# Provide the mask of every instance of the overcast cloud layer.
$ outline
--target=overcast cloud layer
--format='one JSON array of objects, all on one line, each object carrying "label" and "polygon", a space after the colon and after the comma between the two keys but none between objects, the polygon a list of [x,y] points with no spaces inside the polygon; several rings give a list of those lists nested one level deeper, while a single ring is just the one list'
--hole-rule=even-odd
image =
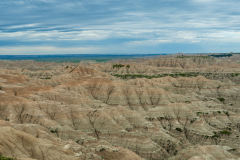
[{"label": "overcast cloud layer", "polygon": [[146,0],[61,0],[0,0],[0,54],[70,54],[99,53],[169,53],[184,52],[188,53],[231,52],[240,52],[240,0]]}]

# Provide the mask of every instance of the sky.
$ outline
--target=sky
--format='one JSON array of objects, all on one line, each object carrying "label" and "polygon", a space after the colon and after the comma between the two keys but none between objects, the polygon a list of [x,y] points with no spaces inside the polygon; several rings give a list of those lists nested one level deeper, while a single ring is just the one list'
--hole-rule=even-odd
[{"label": "sky", "polygon": [[187,53],[219,53],[240,52],[240,0],[0,0],[0,55],[22,55],[45,54],[67,54],[128,53],[176,53],[180,52]]}]

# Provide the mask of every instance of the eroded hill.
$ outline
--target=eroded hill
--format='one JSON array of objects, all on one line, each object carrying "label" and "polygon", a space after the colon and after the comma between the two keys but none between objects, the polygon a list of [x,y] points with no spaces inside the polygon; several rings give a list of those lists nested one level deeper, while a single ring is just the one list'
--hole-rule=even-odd
[{"label": "eroded hill", "polygon": [[240,64],[230,59],[224,59],[193,57],[182,58],[176,57],[160,57],[155,59],[123,60],[112,62],[91,64],[57,63],[46,63],[30,61],[0,61],[0,155],[22,159],[36,159],[43,160],[60,159],[87,160],[91,159],[120,160],[158,160],[167,159],[172,160],[223,159],[238,159],[240,155],[240,105],[239,101],[240,95],[240,73]]}]

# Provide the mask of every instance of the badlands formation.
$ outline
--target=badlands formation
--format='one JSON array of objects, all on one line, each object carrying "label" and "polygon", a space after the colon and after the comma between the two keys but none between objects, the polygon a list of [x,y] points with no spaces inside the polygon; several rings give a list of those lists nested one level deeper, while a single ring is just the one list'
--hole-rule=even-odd
[{"label": "badlands formation", "polygon": [[180,57],[175,56],[164,56],[152,59],[121,60],[102,63],[61,63],[26,61],[0,61],[0,154],[20,160],[136,160],[231,160],[240,158],[240,105],[239,101],[240,95],[240,69],[239,56],[235,55],[227,58],[187,57]]}]

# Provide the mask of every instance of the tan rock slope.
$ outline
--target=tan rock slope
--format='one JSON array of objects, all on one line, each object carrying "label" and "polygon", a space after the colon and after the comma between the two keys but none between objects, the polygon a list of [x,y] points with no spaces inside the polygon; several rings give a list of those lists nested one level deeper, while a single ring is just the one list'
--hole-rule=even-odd
[{"label": "tan rock slope", "polygon": [[175,160],[185,160],[236,159],[240,158],[240,127],[239,102],[240,96],[239,75],[240,71],[238,63],[223,59],[212,59],[204,60],[192,57],[184,59],[180,59],[176,57],[161,57],[157,59],[122,60],[118,62],[126,66],[117,68],[112,66],[117,62],[99,63],[83,63],[79,64],[69,63],[46,63],[30,61],[0,61],[0,155],[22,159],[28,159],[51,160],[55,159],[86,160],[92,159],[119,160],[160,160],[164,159]]}]

